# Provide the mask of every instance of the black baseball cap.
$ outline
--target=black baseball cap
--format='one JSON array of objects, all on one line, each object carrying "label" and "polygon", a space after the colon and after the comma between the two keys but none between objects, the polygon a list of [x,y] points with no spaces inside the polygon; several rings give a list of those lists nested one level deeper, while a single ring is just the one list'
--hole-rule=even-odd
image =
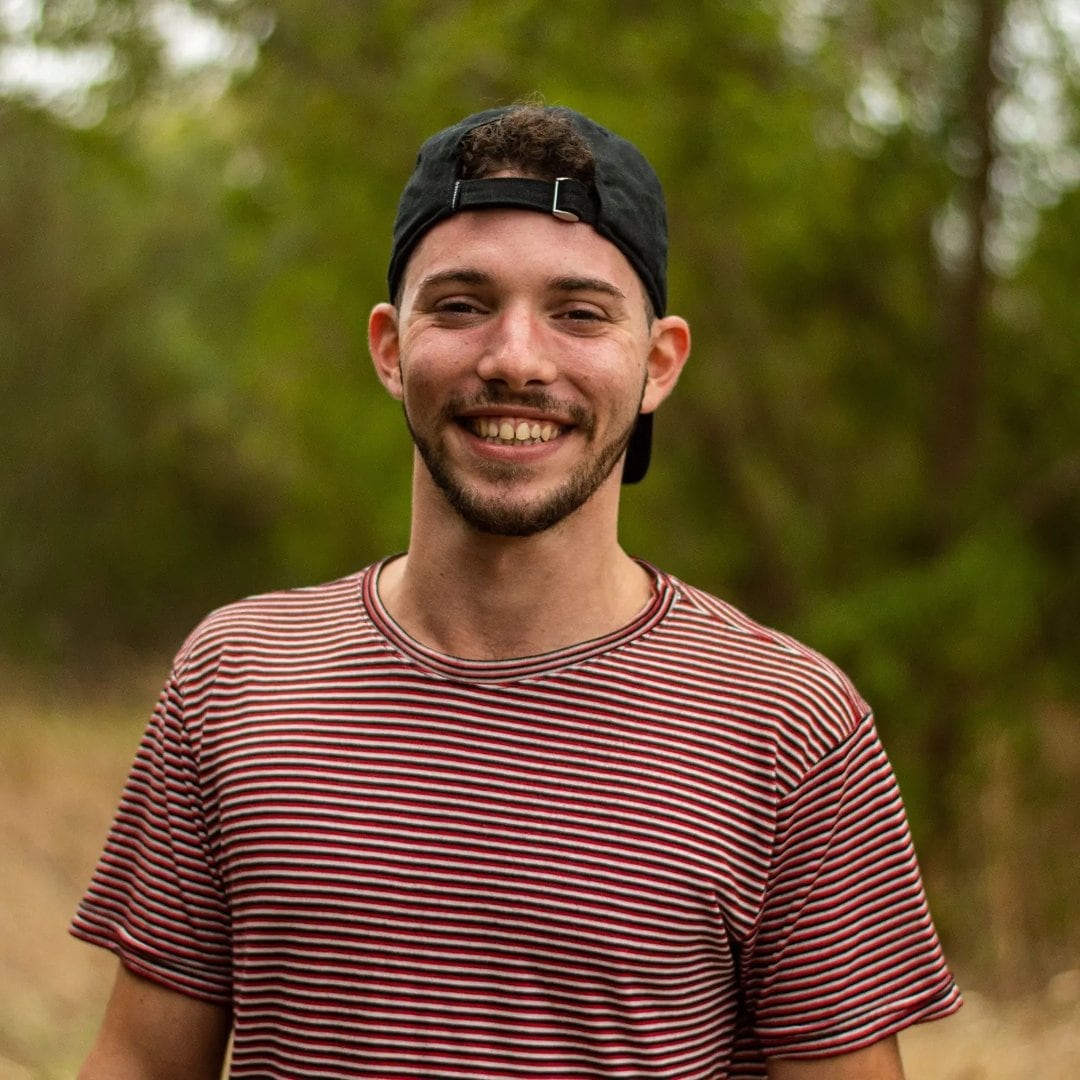
[{"label": "black baseball cap", "polygon": [[[391,300],[396,297],[408,260],[418,243],[430,228],[458,211],[491,208],[518,208],[551,214],[560,220],[585,222],[620,249],[639,275],[657,317],[666,314],[667,230],[665,203],[660,182],[648,161],[634,145],[581,114],[565,107],[544,107],[567,118],[589,146],[594,158],[594,177],[590,184],[564,177],[547,180],[519,177],[462,178],[459,161],[461,142],[470,131],[499,119],[520,106],[506,106],[475,113],[429,138],[420,149],[413,172],[402,193],[394,226],[388,283]],[[651,451],[653,414],[641,413],[628,445],[622,476],[623,483],[638,483],[647,472]]]}]

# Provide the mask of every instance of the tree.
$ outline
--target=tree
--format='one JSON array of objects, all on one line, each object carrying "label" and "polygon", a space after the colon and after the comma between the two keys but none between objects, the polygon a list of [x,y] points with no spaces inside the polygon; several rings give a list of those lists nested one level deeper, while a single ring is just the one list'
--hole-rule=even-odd
[{"label": "tree", "polygon": [[[48,0],[35,39],[57,49],[103,47],[110,61],[96,90],[52,112],[9,100],[0,121],[0,243],[16,256],[0,268],[8,299],[0,311],[5,356],[0,497],[16,511],[0,523],[9,574],[5,640],[87,656],[86,642],[174,643],[204,608],[242,592],[341,574],[405,542],[410,447],[396,405],[386,398],[366,365],[365,314],[382,295],[395,201],[421,139],[469,110],[539,92],[629,134],[658,166],[670,199],[672,305],[695,326],[695,355],[675,399],[660,416],[651,478],[626,494],[625,545],[798,635],[844,664],[874,706],[899,773],[946,929],[971,957],[979,954],[968,904],[1019,940],[1024,920],[1053,905],[1050,891],[1014,917],[1000,891],[951,887],[991,864],[1005,883],[1021,880],[1027,864],[996,843],[988,792],[1019,808],[1050,766],[1039,755],[1039,715],[1076,712],[1078,383],[1076,359],[1077,53],[1053,5],[1031,0],[721,4],[590,1],[565,8],[490,0],[311,5],[203,0],[193,8],[220,29],[221,58],[202,70],[178,70],[152,0]],[[1017,947],[985,960],[1016,978]]]}]

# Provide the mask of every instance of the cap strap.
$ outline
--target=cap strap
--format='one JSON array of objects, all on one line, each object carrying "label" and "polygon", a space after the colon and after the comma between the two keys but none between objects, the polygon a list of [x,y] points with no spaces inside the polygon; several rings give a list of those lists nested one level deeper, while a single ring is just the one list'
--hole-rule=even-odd
[{"label": "cap strap", "polygon": [[563,177],[551,181],[514,177],[497,177],[471,180],[458,180],[453,189],[450,208],[451,212],[469,209],[492,208],[512,208],[529,209],[551,214],[560,220],[571,222],[582,221],[592,224],[595,218],[594,206],[588,186],[576,179]]}]

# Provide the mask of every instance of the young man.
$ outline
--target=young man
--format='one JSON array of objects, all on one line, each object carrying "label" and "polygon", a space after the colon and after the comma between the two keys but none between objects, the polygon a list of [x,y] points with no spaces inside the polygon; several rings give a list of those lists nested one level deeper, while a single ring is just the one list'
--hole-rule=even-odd
[{"label": "young man", "polygon": [[409,551],[327,586],[254,598],[214,612],[184,644],[140,750],[102,861],[72,926],[75,935],[115,951],[123,963],[84,1077],[216,1077],[231,1030],[234,1077],[485,1078],[900,1078],[895,1033],[910,1023],[947,1015],[960,1004],[928,916],[898,794],[866,707],[844,675],[817,654],[623,552],[616,541],[620,481],[640,479],[648,463],[652,413],[670,393],[690,350],[687,324],[666,312],[666,227],[660,183],[636,148],[574,112],[529,106],[476,114],[426,142],[400,204],[389,277],[391,299],[371,312],[370,345],[379,379],[402,404],[416,447]]}]

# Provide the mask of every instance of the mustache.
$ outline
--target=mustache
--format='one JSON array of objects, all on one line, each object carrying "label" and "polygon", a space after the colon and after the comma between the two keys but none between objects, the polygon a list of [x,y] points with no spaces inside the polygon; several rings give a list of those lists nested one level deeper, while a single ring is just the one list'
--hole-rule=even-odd
[{"label": "mustache", "polygon": [[559,416],[568,416],[577,427],[589,435],[595,426],[595,419],[591,411],[578,403],[567,402],[542,389],[514,391],[499,384],[491,384],[471,395],[455,395],[448,399],[442,410],[444,419],[450,422],[464,411],[480,408],[520,406]]}]

